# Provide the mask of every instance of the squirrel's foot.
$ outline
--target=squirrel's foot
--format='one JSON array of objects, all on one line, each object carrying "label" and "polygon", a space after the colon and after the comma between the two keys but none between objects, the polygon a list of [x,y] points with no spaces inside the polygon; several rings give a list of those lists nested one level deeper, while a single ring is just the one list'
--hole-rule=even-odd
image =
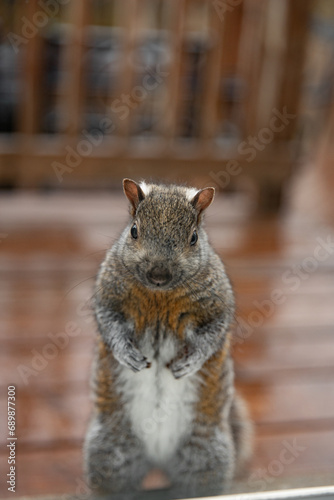
[{"label": "squirrel's foot", "polygon": [[112,351],[115,358],[120,364],[129,368],[134,372],[138,372],[146,368],[150,368],[151,364],[146,357],[142,355],[140,351],[135,347],[131,341],[128,342],[120,348],[115,346]]},{"label": "squirrel's foot", "polygon": [[167,366],[172,372],[174,377],[177,379],[195,374],[196,372],[200,370],[205,360],[203,355],[201,351],[197,350],[189,351],[189,349],[185,349],[185,351],[182,356],[171,361]]}]

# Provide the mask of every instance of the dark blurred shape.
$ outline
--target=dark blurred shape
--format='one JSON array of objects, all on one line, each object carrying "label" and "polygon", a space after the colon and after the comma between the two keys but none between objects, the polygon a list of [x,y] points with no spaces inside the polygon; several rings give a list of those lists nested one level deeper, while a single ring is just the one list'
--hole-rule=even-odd
[{"label": "dark blurred shape", "polygon": [[[18,54],[14,52],[8,40],[5,35],[8,28],[5,23],[4,15],[0,19],[0,133],[9,133],[14,132],[17,128],[17,114],[19,90],[19,58]],[[6,7],[9,20],[16,1],[11,2],[6,1],[2,7],[3,10]]]},{"label": "dark blurred shape", "polygon": [[121,55],[120,46],[121,42],[118,31],[112,28],[103,26],[91,26],[87,32],[86,43],[86,54],[84,62],[85,74],[85,82],[87,93],[84,116],[84,121],[85,127],[89,132],[95,129],[105,132],[100,125],[101,121],[107,114],[108,101],[110,93],[115,91],[116,81],[120,66],[120,59]]},{"label": "dark blurred shape", "polygon": [[51,32],[47,33],[43,40],[43,70],[42,72],[44,93],[41,95],[42,105],[42,116],[41,131],[47,133],[55,134],[58,130],[57,90],[60,82],[60,58],[62,46],[63,44],[61,31],[55,27]]},{"label": "dark blurred shape", "polygon": [[195,36],[193,39],[186,40],[184,46],[184,74],[181,82],[183,89],[183,109],[182,120],[180,128],[180,135],[184,137],[195,137],[199,135],[200,106],[199,97],[201,95],[203,87],[203,79],[205,76],[205,62],[207,51],[207,42]]}]

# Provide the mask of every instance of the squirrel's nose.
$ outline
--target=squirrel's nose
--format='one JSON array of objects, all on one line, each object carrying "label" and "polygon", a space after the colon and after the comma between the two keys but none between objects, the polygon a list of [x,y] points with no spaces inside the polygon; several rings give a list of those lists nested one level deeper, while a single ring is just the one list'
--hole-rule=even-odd
[{"label": "squirrel's nose", "polygon": [[170,272],[166,268],[158,266],[156,266],[147,272],[147,278],[149,282],[157,286],[163,286],[165,285],[171,280],[172,276]]}]

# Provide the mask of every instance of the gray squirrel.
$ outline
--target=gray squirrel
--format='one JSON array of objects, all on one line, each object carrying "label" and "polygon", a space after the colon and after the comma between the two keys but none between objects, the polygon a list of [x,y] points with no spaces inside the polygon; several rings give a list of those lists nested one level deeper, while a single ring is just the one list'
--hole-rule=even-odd
[{"label": "gray squirrel", "polygon": [[250,451],[250,425],[243,401],[235,394],[233,365],[230,352],[235,304],[233,291],[222,262],[210,245],[202,223],[203,213],[214,199],[214,188],[198,189],[173,185],[139,183],[125,178],[122,186],[130,203],[131,220],[117,241],[107,253],[97,277],[94,308],[99,333],[93,370],[94,412],[86,437],[84,448],[86,475],[91,488],[101,493],[113,493],[138,490],[144,477],[152,467],[157,467],[165,473],[176,493],[182,496],[222,494]]}]

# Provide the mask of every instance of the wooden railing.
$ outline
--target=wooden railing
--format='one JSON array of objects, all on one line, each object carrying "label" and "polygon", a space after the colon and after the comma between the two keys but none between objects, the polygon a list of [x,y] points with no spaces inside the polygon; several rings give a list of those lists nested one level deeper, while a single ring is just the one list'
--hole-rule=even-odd
[{"label": "wooden railing", "polygon": [[247,175],[256,180],[261,191],[279,194],[281,184],[292,170],[291,144],[296,136],[306,43],[308,35],[309,0],[281,0],[275,3],[264,0],[116,0],[112,1],[82,0],[17,0],[1,7],[4,21],[2,47],[18,76],[12,80],[19,87],[10,109],[8,122],[1,120],[0,149],[0,182],[19,186],[70,186],[110,184],[127,174],[137,178],[147,176],[214,184],[223,189],[232,188]]}]

